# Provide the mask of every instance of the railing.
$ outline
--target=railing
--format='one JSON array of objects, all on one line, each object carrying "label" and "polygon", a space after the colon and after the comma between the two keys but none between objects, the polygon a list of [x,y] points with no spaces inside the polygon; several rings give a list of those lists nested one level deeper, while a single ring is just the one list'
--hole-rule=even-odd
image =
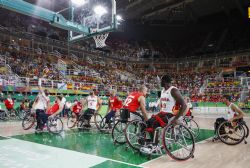
[{"label": "railing", "polygon": [[[138,89],[139,88],[133,87],[124,86],[108,85],[94,83],[76,82],[74,82],[62,80],[61,81],[57,80],[42,79],[42,87],[53,89],[57,89],[64,90],[65,87],[65,90],[87,90],[95,88],[96,89],[102,91],[108,91],[111,89],[116,89],[120,92],[134,91]],[[25,87],[37,87],[38,85],[38,78],[33,78],[19,77],[4,75],[0,75],[0,85],[3,86]],[[64,87],[61,85],[65,84],[65,86]]]}]

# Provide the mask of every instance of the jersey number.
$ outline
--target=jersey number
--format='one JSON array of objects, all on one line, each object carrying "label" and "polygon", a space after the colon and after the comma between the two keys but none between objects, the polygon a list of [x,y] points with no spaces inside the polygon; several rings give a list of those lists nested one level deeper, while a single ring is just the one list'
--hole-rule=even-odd
[{"label": "jersey number", "polygon": [[132,98],[128,98],[124,101],[126,102],[124,103],[126,107],[132,102]]}]

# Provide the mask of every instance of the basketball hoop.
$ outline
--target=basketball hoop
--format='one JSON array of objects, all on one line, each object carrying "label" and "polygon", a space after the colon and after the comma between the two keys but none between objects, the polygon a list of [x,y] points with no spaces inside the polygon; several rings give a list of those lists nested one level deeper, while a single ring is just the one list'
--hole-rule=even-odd
[{"label": "basketball hoop", "polygon": [[109,34],[110,33],[103,33],[105,34],[100,34],[93,37],[94,41],[95,39],[96,48],[102,48],[106,46],[105,42]]}]

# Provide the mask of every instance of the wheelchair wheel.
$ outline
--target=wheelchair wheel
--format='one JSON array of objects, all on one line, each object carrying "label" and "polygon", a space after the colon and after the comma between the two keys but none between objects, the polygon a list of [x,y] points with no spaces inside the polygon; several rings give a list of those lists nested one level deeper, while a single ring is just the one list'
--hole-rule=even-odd
[{"label": "wheelchair wheel", "polygon": [[85,119],[84,118],[83,114],[81,114],[78,119],[77,122],[77,128],[82,128],[84,124]]},{"label": "wheelchair wheel", "polygon": [[[200,130],[198,124],[191,118],[186,118],[185,116],[184,121],[184,125],[190,130],[193,135],[193,136],[195,139],[199,136],[199,132]],[[186,138],[190,138],[191,137],[186,137]],[[186,135],[188,136],[188,134]]]},{"label": "wheelchair wheel", "polygon": [[67,123],[67,127],[71,129],[72,128],[76,126],[77,122],[77,115],[74,113],[72,113],[72,114],[68,116]]},{"label": "wheelchair wheel", "polygon": [[15,120],[19,118],[18,116],[18,112],[14,109],[12,109],[8,112],[9,114],[8,115],[10,120]]},{"label": "wheelchair wheel", "polygon": [[58,117],[55,117],[51,119],[48,119],[47,124],[48,131],[54,134],[58,134],[62,132],[63,130],[63,124],[62,120]]},{"label": "wheelchair wheel", "polygon": [[218,126],[217,133],[219,139],[224,143],[228,145],[236,145],[240,143],[244,140],[245,136],[245,132],[244,128],[241,124],[237,123],[236,122],[234,127],[230,122],[226,121],[224,122],[223,122]]},{"label": "wheelchair wheel", "polygon": [[140,150],[140,149],[144,144],[145,146],[146,140],[146,131],[145,133],[146,126],[145,122],[144,122],[140,120],[135,120],[128,123],[125,129],[125,135],[126,141],[130,147],[136,150]]},{"label": "wheelchair wheel", "polygon": [[18,110],[17,113],[18,118],[22,120],[23,120],[27,113],[28,115],[29,111],[30,110]]},{"label": "wheelchair wheel", "polygon": [[249,134],[249,129],[245,122],[244,122],[242,123],[241,123],[244,129],[245,133],[245,138],[248,138]]},{"label": "wheelchair wheel", "polygon": [[[172,125],[164,127],[162,137],[163,146],[167,154],[173,159],[179,161],[183,161],[193,157],[193,155],[195,148],[195,143],[193,135],[189,129],[186,126],[177,124],[178,125]],[[188,137],[190,138],[185,138]]]},{"label": "wheelchair wheel", "polygon": [[107,128],[108,123],[106,123],[106,117],[105,117],[103,118],[102,119],[102,120],[97,127],[99,131],[100,130],[101,131],[105,129],[106,126]]},{"label": "wheelchair wheel", "polygon": [[96,113],[95,115],[94,113],[94,121],[95,125],[98,130],[102,130],[101,129],[100,125],[103,119],[103,118],[100,114]]},{"label": "wheelchair wheel", "polygon": [[24,130],[28,130],[33,127],[36,121],[36,117],[35,114],[27,113],[24,117],[24,119],[22,121],[22,126]]},{"label": "wheelchair wheel", "polygon": [[114,126],[112,129],[112,138],[114,143],[123,144],[127,143],[126,142],[126,139],[124,133],[124,131],[126,127],[126,123],[124,122],[118,121]]}]

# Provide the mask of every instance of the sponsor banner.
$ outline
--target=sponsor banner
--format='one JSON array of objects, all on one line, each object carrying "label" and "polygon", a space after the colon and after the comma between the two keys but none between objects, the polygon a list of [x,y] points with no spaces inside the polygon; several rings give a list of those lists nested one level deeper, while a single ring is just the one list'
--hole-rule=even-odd
[{"label": "sponsor banner", "polygon": [[57,86],[58,89],[61,90],[67,90],[67,84],[65,83],[58,83]]}]

